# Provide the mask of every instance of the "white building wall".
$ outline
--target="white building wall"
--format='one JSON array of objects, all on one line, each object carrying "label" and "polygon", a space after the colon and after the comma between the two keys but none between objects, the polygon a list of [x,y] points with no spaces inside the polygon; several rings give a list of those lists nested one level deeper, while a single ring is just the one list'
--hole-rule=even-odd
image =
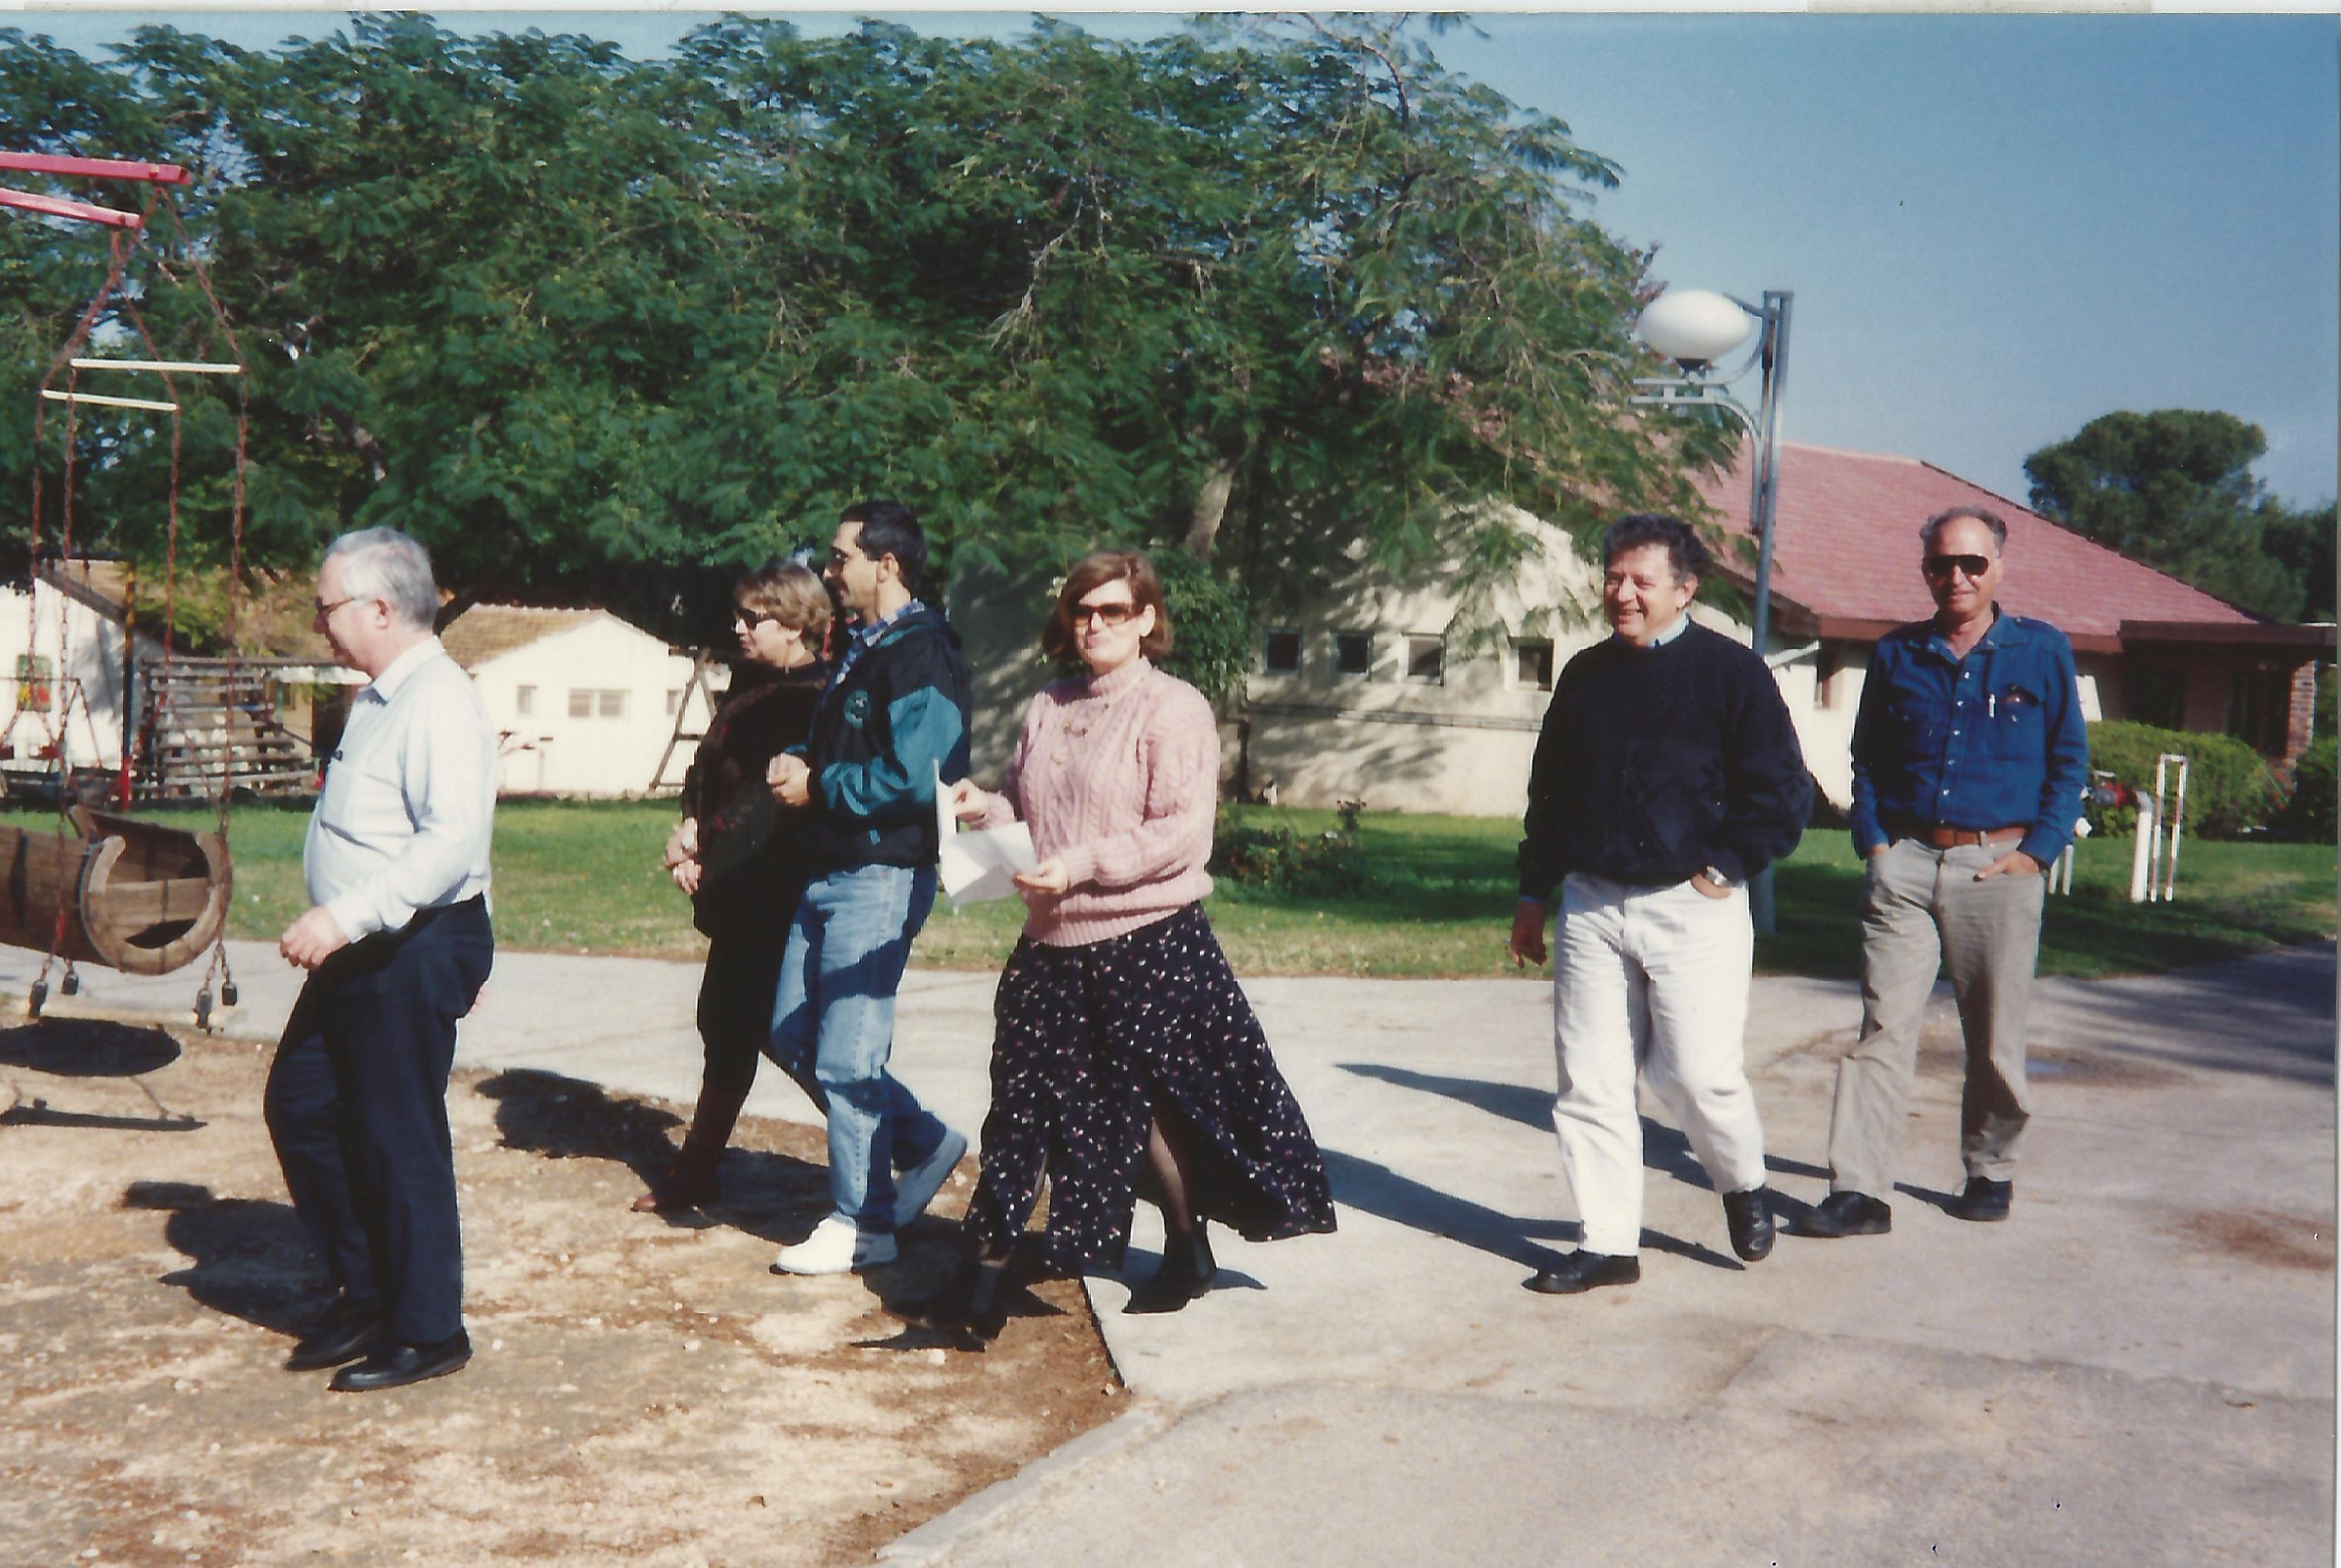
[{"label": "white building wall", "polygon": [[[30,594],[21,586],[0,590],[0,678],[7,725],[0,748],[10,759],[31,760],[56,736],[70,767],[111,767],[119,765],[122,743],[123,630],[118,624],[43,582],[35,582]],[[49,698],[45,710],[22,707],[32,683],[18,679],[20,661],[28,650],[47,661]],[[78,679],[79,700],[75,700],[68,677]]]},{"label": "white building wall", "polygon": [[[640,795],[647,792],[676,722],[667,705],[670,692],[689,692],[692,661],[670,652],[666,642],[607,614],[480,664],[471,671],[501,741],[500,790],[504,793],[608,797]],[[687,730],[703,730],[710,714],[706,701],[693,693]],[[670,780],[679,779],[696,747],[685,740],[668,767]],[[583,715],[572,712],[573,693],[585,693]],[[604,693],[623,693],[619,712],[611,712]]]}]

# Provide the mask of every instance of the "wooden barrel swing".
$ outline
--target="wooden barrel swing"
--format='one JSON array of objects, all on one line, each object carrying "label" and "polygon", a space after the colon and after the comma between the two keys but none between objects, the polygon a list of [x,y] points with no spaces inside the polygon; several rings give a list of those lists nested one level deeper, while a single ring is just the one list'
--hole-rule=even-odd
[{"label": "wooden barrel swing", "polygon": [[[194,1007],[197,1027],[209,1027],[214,974],[224,980],[219,997],[232,1007],[237,1000],[222,937],[233,889],[226,839],[229,770],[224,764],[216,797],[218,832],[198,832],[73,806],[58,827],[45,830],[0,827],[0,942],[46,954],[26,1007],[37,1018],[47,993],[50,967],[63,956],[66,995],[76,991],[75,962],[93,962],[135,975],[167,975],[210,951],[212,958]],[[37,447],[49,405],[62,405],[65,417],[59,507],[60,561],[72,557],[76,415],[83,405],[170,414],[172,429],[162,663],[170,673],[179,527],[180,400],[175,376],[234,377],[235,389],[226,639],[234,647],[244,525],[248,394],[240,347],[167,190],[190,183],[181,165],[0,151],[0,169],[61,178],[127,181],[154,187],[227,352],[225,359],[165,357],[136,307],[143,290],[125,283],[130,252],[154,208],[139,213],[33,193],[0,189],[0,206],[99,225],[109,232],[107,277],[42,378],[33,427]],[[43,521],[43,464],[32,463],[27,650],[35,646]],[[159,400],[84,392],[77,380],[83,371],[159,375],[166,394]],[[144,358],[92,355],[88,351],[94,329],[110,309],[109,329],[133,331]],[[125,709],[118,779],[121,801],[130,799],[135,749]],[[44,705],[62,789],[69,791],[73,771],[61,735]],[[60,620],[58,669],[67,668],[69,618]],[[235,681],[236,660],[227,660],[228,685]],[[50,385],[64,371],[65,386]]]},{"label": "wooden barrel swing", "polygon": [[75,833],[0,828],[0,942],[148,977],[169,973],[188,964],[219,940],[233,889],[229,852],[218,836],[75,808],[69,814]]}]

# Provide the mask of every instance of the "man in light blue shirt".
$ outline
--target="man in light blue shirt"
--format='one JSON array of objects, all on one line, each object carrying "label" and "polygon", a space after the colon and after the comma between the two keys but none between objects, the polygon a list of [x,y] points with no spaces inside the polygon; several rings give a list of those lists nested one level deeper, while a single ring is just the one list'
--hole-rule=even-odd
[{"label": "man in light blue shirt", "polygon": [[486,902],[496,763],[496,739],[473,683],[432,635],[438,598],[426,551],[405,534],[376,528],[344,536],[329,547],[318,577],[315,620],[344,664],[369,675],[327,769],[304,849],[310,908],[283,933],[279,951],[310,975],[282,1037],[264,1095],[265,1116],[295,1211],[336,1292],[333,1304],[286,1363],[294,1371],[342,1365],[330,1387],[347,1393],[393,1387],[459,1370],[471,1355],[461,1316],[461,1243],[446,1099],[458,1019],[469,1011],[490,969],[493,946]]}]

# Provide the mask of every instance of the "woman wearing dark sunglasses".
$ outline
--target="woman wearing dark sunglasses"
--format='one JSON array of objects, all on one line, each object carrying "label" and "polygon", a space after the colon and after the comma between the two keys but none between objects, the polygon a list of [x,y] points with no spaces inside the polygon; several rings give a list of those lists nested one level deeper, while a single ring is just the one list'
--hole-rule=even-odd
[{"label": "woman wearing dark sunglasses", "polygon": [[771,759],[805,738],[829,669],[819,657],[833,611],[822,579],[802,564],[776,563],[745,573],[735,585],[732,629],[742,658],[730,691],[704,734],[682,787],[682,819],[666,846],[665,864],[677,886],[693,898],[694,925],[711,939],[696,1015],[706,1052],[702,1091],[683,1144],[668,1171],[632,1205],[637,1212],[666,1212],[705,1205],[721,1196],[715,1170],[754,1079],[758,1057],[768,1037],[783,948],[804,880],[764,779]]},{"label": "woman wearing dark sunglasses", "polygon": [[1133,1291],[1129,1312],[1175,1312],[1210,1289],[1216,1270],[1205,1227],[1215,1217],[1254,1240],[1333,1230],[1336,1220],[1320,1154],[1202,912],[1218,789],[1219,735],[1209,700],[1153,662],[1170,649],[1171,629],[1156,572],[1143,555],[1109,551],[1091,554],[1072,568],[1041,638],[1043,652],[1084,672],[1048,687],[1031,702],[1004,789],[995,797],[965,781],[951,792],[957,815],[997,828],[1021,818],[1030,826],[1039,865],[1017,878],[1029,918],[996,993],[991,1107],[983,1128],[981,1177],[965,1219],[971,1255],[950,1291],[911,1315],[981,1343],[1000,1332],[1005,1269],[1047,1177],[1051,1196],[1040,1265],[1052,1274],[1121,1265],[1141,1175],[1163,1214],[1167,1236],[1161,1268]]}]

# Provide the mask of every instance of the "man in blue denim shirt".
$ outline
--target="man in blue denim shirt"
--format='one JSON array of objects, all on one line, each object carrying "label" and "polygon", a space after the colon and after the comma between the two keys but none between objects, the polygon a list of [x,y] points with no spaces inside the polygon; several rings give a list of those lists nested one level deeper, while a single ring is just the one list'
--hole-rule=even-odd
[{"label": "man in blue denim shirt", "polygon": [[2087,777],[2087,739],[2070,643],[2054,626],[2003,613],[1993,600],[2004,570],[2005,521],[1982,507],[1958,506],[1931,518],[1921,530],[1924,576],[1938,610],[1933,620],[1900,627],[1878,640],[1867,674],[1853,734],[1852,838],[1868,860],[1862,910],[1864,1013],[1858,1043],[1839,1066],[1831,1130],[1832,1191],[1798,1228],[1819,1236],[1879,1234],[1891,1228],[1886,1194],[1915,1070],[1920,1020],[1939,968],[1954,983],[1967,1052],[1961,1149],[1967,1179],[1950,1212],[1977,1222],[2005,1219],[2029,1104],[2025,1074],[2027,1010],[2037,953],[2047,869],[2072,839]]}]

